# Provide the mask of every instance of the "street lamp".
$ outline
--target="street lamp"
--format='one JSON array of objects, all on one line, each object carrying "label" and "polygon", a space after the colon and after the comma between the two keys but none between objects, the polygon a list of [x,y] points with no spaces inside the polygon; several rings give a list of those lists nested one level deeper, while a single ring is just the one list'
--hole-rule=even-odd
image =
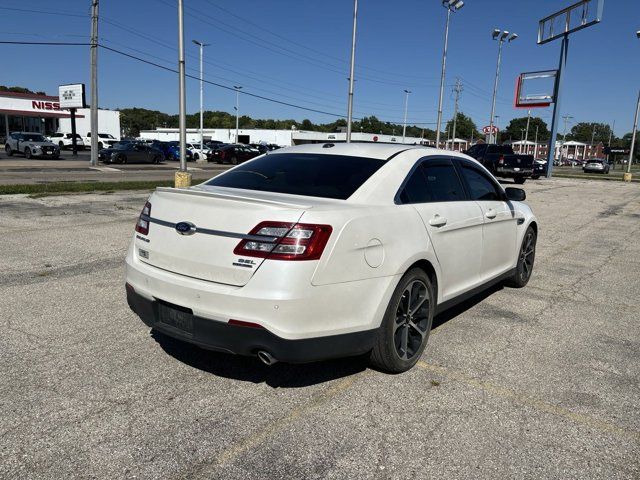
[{"label": "street lamp", "polygon": [[239,94],[240,90],[244,87],[240,86],[235,86],[234,84],[234,88],[236,92],[236,104],[235,108],[236,112],[236,124],[235,143],[238,144],[239,142]]},{"label": "street lamp", "polygon": [[493,132],[493,120],[495,113],[495,105],[498,85],[499,73],[501,58],[502,46],[505,40],[510,42],[518,38],[517,33],[510,33],[507,31],[503,31],[499,29],[494,29],[492,33],[492,39],[498,41],[498,54],[492,101],[490,120],[490,124],[489,143],[495,143],[495,138]]},{"label": "street lamp", "polygon": [[404,114],[403,133],[403,138],[402,142],[404,145],[405,141],[406,133],[407,119],[408,99],[409,96],[412,92],[406,89],[404,90],[405,96]]},{"label": "street lamp", "polygon": [[[179,133],[180,155],[180,166],[179,171],[175,173],[174,184],[176,188],[185,187],[189,187],[191,183],[191,174],[187,171],[186,160],[186,100],[184,39],[184,0],[178,0],[178,58],[179,90]],[[97,132],[93,132],[97,137]]]},{"label": "street lamp", "polygon": [[194,44],[199,46],[200,62],[200,151],[199,158],[196,160],[199,162],[206,161],[206,159],[203,159],[203,119],[203,90],[204,86],[203,77],[203,57],[204,47],[210,45],[197,40],[191,40]]},{"label": "street lamp", "polygon": [[446,60],[448,41],[449,26],[451,13],[459,10],[464,6],[464,2],[460,0],[442,0],[442,6],[447,9],[444,43],[441,72],[441,77],[439,97],[436,131],[436,148],[439,148],[440,140],[440,131],[442,119],[442,108],[444,91],[444,87],[446,67]]}]

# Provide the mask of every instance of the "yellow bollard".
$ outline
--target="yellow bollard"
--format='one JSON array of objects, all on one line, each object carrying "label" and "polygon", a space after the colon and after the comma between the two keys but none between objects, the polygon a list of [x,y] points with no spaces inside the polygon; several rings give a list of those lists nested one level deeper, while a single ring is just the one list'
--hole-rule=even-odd
[{"label": "yellow bollard", "polygon": [[632,176],[632,174],[630,173],[625,172],[623,175],[623,180],[626,182],[631,182]]},{"label": "yellow bollard", "polygon": [[192,174],[188,172],[178,171],[174,175],[175,188],[187,188],[191,186]]}]

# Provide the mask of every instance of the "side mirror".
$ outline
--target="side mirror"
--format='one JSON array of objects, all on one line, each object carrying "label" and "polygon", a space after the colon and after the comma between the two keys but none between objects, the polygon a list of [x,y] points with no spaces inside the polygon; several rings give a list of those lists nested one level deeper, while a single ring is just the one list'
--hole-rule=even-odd
[{"label": "side mirror", "polygon": [[505,193],[508,200],[513,201],[524,201],[526,198],[526,194],[524,190],[519,188],[512,187],[508,187],[506,188],[505,189]]}]

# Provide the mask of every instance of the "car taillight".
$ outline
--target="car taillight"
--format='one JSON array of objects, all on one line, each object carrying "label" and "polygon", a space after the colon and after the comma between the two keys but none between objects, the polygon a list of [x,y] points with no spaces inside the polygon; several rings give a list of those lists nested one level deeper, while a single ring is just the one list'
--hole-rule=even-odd
[{"label": "car taillight", "polygon": [[249,235],[255,236],[255,238],[241,240],[234,250],[234,254],[242,256],[248,256],[280,260],[315,260],[319,259],[325,247],[332,232],[332,227],[328,225],[277,222],[267,221],[259,224],[250,231]]},{"label": "car taillight", "polygon": [[504,156],[500,156],[499,159],[498,163],[501,165],[504,164]]},{"label": "car taillight", "polygon": [[225,157],[225,151],[219,151],[219,154],[220,158],[224,159]]},{"label": "car taillight", "polygon": [[135,231],[144,235],[147,235],[149,232],[149,225],[150,221],[149,219],[151,211],[151,203],[147,201],[144,206],[142,210],[138,220],[136,224]]}]

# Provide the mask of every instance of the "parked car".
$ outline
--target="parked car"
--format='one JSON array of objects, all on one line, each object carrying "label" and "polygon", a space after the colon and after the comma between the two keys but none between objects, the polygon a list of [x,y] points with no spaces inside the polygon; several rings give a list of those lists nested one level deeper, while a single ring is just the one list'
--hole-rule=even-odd
[{"label": "parked car", "polygon": [[[166,157],[168,161],[171,160],[180,161],[180,143],[177,141],[171,141],[166,143],[170,144],[169,145],[168,149],[170,154]],[[185,155],[187,161],[193,161],[193,156],[190,150],[186,148]]]},{"label": "parked car", "polygon": [[155,148],[159,150],[163,153],[163,157],[165,160],[169,160],[172,154],[171,151],[171,146],[170,142],[161,141],[157,140],[153,140],[148,144],[153,148]]},{"label": "parked car", "polygon": [[375,366],[390,372],[405,372],[418,361],[427,343],[434,315],[499,281],[514,287],[525,287],[533,270],[538,224],[530,208],[523,202],[526,193],[518,188],[503,188],[485,167],[463,154],[403,145],[345,144],[299,145],[280,152],[264,155],[232,168],[203,184],[185,189],[159,188],[148,198],[136,225],[126,259],[126,291],[128,304],[147,325],[167,335],[213,350],[255,356],[268,365],[277,361],[302,362],[366,353]]},{"label": "parked car", "polygon": [[145,144],[129,142],[118,142],[110,148],[106,148],[99,151],[99,159],[104,163],[118,163],[122,164],[133,163],[152,163],[157,164],[164,160],[162,151]]},{"label": "parked car", "polygon": [[468,149],[465,153],[479,161],[493,174],[498,177],[509,178],[513,178],[515,183],[522,184],[532,175],[534,159],[532,155],[519,155],[514,153],[512,147],[508,145],[487,144],[479,143]]},{"label": "parked car", "polygon": [[[65,148],[71,149],[73,145],[73,134],[69,133],[63,133],[59,132],[51,134],[47,137],[49,141],[58,145],[61,150]],[[78,150],[83,150],[85,146],[82,137],[78,134],[75,135],[76,141],[76,146]]]},{"label": "parked car", "polygon": [[[101,149],[106,148],[110,148],[114,145],[119,142],[113,135],[105,133],[98,133],[98,148]],[[88,148],[91,144],[91,132],[88,132],[86,136],[83,139]]]},{"label": "parked car", "polygon": [[547,163],[547,161],[542,159],[535,159],[534,163],[533,164],[533,171],[531,177],[533,179],[537,179],[541,177],[546,175]]},{"label": "parked car", "polygon": [[230,163],[234,165],[241,163],[260,155],[260,151],[247,145],[239,144],[232,144],[230,145],[226,145],[218,149],[213,151],[210,157],[210,160],[220,164],[225,163]]},{"label": "parked car", "polygon": [[58,159],[60,154],[60,149],[58,145],[51,142],[45,138],[42,134],[35,132],[14,132],[9,134],[5,144],[5,151],[8,156],[15,154],[24,154],[26,158],[39,157]]},{"label": "parked car", "polygon": [[205,145],[201,148],[200,143],[187,143],[187,148],[194,160],[199,160],[201,153],[204,159],[208,159],[211,153],[211,149]]},{"label": "parked car", "polygon": [[609,163],[602,159],[588,159],[583,167],[583,173],[595,173],[608,174],[610,169]]}]

